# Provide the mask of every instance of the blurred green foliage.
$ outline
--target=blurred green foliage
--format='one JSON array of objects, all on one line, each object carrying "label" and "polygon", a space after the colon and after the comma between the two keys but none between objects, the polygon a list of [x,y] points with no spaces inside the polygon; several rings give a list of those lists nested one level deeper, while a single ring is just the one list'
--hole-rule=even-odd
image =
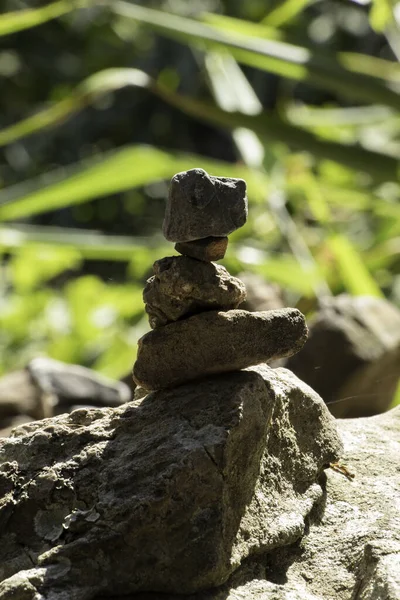
[{"label": "blurred green foliage", "polygon": [[291,303],[312,311],[321,295],[342,293],[383,295],[400,306],[400,213],[398,171],[400,148],[400,83],[399,46],[400,3],[387,1],[299,0],[272,1],[204,0],[157,0],[135,3],[124,0],[60,0],[50,3],[38,0],[4,0],[0,11],[0,243],[1,253],[0,372],[10,371],[42,352],[63,361],[82,363],[116,378],[126,373],[133,363],[138,338],[148,329],[140,294],[154,260],[175,252],[160,235],[168,179],[176,172],[199,166],[216,175],[243,177],[247,181],[250,211],[248,224],[233,234],[224,264],[235,274],[246,268],[284,286]]}]

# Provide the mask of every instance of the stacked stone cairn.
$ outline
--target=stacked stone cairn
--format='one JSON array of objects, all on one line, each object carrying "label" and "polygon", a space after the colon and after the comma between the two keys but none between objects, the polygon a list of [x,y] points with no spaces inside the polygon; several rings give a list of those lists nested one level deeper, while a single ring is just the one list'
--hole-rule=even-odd
[{"label": "stacked stone cairn", "polygon": [[173,387],[206,376],[234,371],[294,354],[300,350],[307,337],[307,329],[303,315],[297,309],[289,308],[257,312],[251,312],[236,308],[245,300],[246,292],[244,284],[215,262],[224,258],[228,243],[228,235],[245,224],[248,212],[245,181],[238,179],[209,176],[204,170],[198,168],[177,174],[172,178],[163,226],[163,233],[167,240],[175,243],[175,249],[182,255],[163,258],[153,264],[154,275],[147,281],[143,295],[146,310],[152,330],[140,339],[137,358],[133,368],[133,378],[137,385],[149,391]]}]

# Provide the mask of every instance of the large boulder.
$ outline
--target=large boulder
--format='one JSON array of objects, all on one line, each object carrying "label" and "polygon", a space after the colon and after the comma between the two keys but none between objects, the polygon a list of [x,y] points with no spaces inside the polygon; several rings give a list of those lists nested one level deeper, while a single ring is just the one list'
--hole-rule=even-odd
[{"label": "large boulder", "polygon": [[223,584],[245,559],[298,543],[306,531],[313,506],[325,497],[319,479],[324,468],[341,456],[342,448],[333,419],[320,397],[286,369],[272,370],[264,364],[247,370],[218,376],[167,391],[148,394],[143,400],[117,408],[79,409],[73,413],[24,425],[0,443],[0,599],[88,600],[99,594],[108,596],[143,591],[189,593]]},{"label": "large boulder", "polygon": [[[187,600],[400,600],[400,517],[399,510],[400,488],[400,406],[384,414],[372,417],[336,421],[344,446],[343,462],[354,478],[347,478],[330,468],[322,478],[324,494],[309,516],[304,537],[290,546],[280,547],[264,555],[246,561],[224,586],[195,596],[183,596]],[[155,596],[148,594],[129,596],[129,600],[156,600]],[[166,595],[162,600],[183,600],[182,596]]]},{"label": "large boulder", "polygon": [[400,353],[400,310],[385,299],[368,296],[353,297],[345,294],[336,297],[324,298],[314,318],[309,324],[309,338],[299,354],[288,359],[285,365],[320,394],[336,417],[345,417],[368,416],[381,413],[388,409],[393,399],[399,377]]}]

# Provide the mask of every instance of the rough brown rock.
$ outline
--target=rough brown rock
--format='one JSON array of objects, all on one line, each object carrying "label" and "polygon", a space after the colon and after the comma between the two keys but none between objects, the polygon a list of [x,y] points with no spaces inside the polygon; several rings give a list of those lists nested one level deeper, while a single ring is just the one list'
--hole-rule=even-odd
[{"label": "rough brown rock", "polygon": [[209,310],[228,310],[237,307],[246,297],[245,286],[241,281],[230,275],[224,267],[213,263],[200,261],[186,256],[175,256],[161,259],[154,263],[153,268],[155,275],[148,280],[143,293],[143,298],[151,327],[156,328],[190,315]]},{"label": "rough brown rock", "polygon": [[304,533],[312,506],[324,496],[318,478],[326,464],[338,458],[342,450],[333,419],[320,398],[288,371],[270,369],[264,365],[244,371],[210,378],[202,383],[150,394],[141,401],[116,408],[82,410],[22,427],[0,444],[0,599],[90,600],[99,593],[104,597],[141,591],[190,593],[222,584],[245,558],[295,543]]},{"label": "rough brown rock", "polygon": [[193,169],[175,175],[171,181],[163,226],[163,233],[167,240],[174,242],[186,242],[208,237],[224,237],[245,224],[247,217],[247,208],[246,185],[245,180],[210,176],[202,169]]},{"label": "rough brown rock", "polygon": [[154,330],[144,335],[139,341],[137,359],[133,368],[133,376],[136,383],[148,390],[166,388],[211,374],[238,370],[246,367],[293,354],[302,347],[307,337],[307,328],[303,315],[296,309],[288,308],[271,311],[250,313],[242,310],[232,310],[227,312],[215,311],[205,312]]},{"label": "rough brown rock", "polygon": [[[325,494],[314,507],[307,520],[306,533],[299,542],[248,558],[224,586],[192,595],[164,594],[161,600],[400,600],[400,522],[399,513],[400,479],[399,470],[400,406],[391,411],[371,418],[337,420],[336,424],[344,444],[343,462],[355,476],[351,481],[329,468],[320,480]],[[141,593],[122,597],[111,596],[109,600],[160,600],[160,594]]]},{"label": "rough brown rock", "polygon": [[209,237],[189,242],[182,242],[175,244],[175,250],[181,254],[200,260],[210,262],[219,260],[224,258],[228,244],[228,237]]},{"label": "rough brown rock", "polygon": [[289,359],[285,365],[315,389],[330,406],[331,411],[337,416],[366,416],[386,411],[391,402],[398,382],[400,359],[400,312],[393,304],[381,298],[362,296],[354,297],[344,294],[336,297],[323,299],[319,310],[310,324],[310,336],[302,351],[296,356]]}]

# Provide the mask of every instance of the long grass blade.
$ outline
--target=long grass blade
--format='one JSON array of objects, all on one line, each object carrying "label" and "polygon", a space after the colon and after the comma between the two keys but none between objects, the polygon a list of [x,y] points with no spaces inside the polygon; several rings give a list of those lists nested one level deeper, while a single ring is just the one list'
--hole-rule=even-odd
[{"label": "long grass blade", "polygon": [[43,110],[17,124],[0,131],[0,146],[10,143],[44,129],[45,127],[54,126],[68,118],[102,95],[125,86],[132,86],[147,89],[178,109],[191,116],[216,126],[230,129],[245,128],[252,130],[262,139],[282,142],[293,148],[309,152],[318,158],[333,160],[350,168],[366,172],[376,181],[395,181],[397,177],[397,160],[389,155],[365,149],[357,145],[346,145],[335,142],[321,140],[311,133],[293,125],[286,123],[277,116],[265,113],[259,114],[243,114],[239,112],[227,112],[213,105],[180,95],[155,82],[143,72],[135,69],[108,69],[91,76],[80,85],[70,97],[66,98],[59,103]]},{"label": "long grass blade", "polygon": [[131,18],[144,24],[164,35],[186,43],[197,43],[208,48],[229,51],[239,62],[295,80],[303,80],[359,101],[382,104],[400,110],[400,96],[384,82],[364,74],[355,75],[342,66],[334,57],[321,55],[306,48],[280,41],[235,34],[228,30],[224,31],[196,20],[182,17],[128,3],[121,0],[116,0],[111,6],[113,11],[127,18]]},{"label": "long grass blade", "polygon": [[87,0],[59,0],[42,7],[31,9],[26,9],[0,14],[0,36],[4,36],[37,26],[80,8],[89,4]]},{"label": "long grass blade", "polygon": [[244,178],[248,184],[249,196],[256,201],[261,199],[268,181],[268,177],[254,170],[242,166],[184,153],[170,153],[148,146],[139,146],[127,147],[98,158],[93,164],[85,167],[80,166],[57,172],[52,176],[47,174],[44,182],[42,178],[9,188],[0,193],[0,221],[7,221],[22,218],[85,202],[114,193],[145,185],[155,181],[170,178],[177,172],[200,166],[213,174],[223,173],[227,176]]}]

